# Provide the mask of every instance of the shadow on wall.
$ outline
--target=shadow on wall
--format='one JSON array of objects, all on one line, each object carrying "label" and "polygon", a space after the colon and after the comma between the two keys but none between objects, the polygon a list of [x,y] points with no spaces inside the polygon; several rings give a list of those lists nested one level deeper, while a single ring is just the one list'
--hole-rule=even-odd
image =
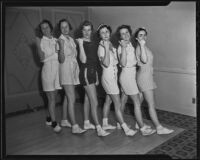
[{"label": "shadow on wall", "polygon": [[[40,67],[39,72],[37,82],[39,93],[42,98],[44,101],[44,106],[45,106],[49,105],[47,103],[47,96],[46,98],[45,94],[42,89],[41,74],[43,64],[41,63],[39,58],[38,53],[36,42],[33,41],[30,45],[29,43],[29,47],[30,49],[32,54],[32,58],[35,64],[39,69]],[[36,37],[42,38],[42,36],[39,31],[39,26],[37,26],[34,31]]]}]

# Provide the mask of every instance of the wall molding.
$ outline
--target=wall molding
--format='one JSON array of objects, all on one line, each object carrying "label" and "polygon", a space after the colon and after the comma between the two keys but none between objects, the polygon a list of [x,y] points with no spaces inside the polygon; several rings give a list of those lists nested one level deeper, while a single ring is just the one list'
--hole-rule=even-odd
[{"label": "wall molding", "polygon": [[18,94],[8,95],[6,96],[5,99],[10,98],[14,98],[22,96],[28,96],[37,94],[37,95],[45,93],[42,91],[33,91],[31,92],[17,93]]},{"label": "wall molding", "polygon": [[55,16],[56,13],[60,13],[73,14],[80,15],[82,19],[83,20],[85,16],[84,17],[84,12],[74,11],[69,10],[57,9],[51,9],[52,13],[52,21],[54,25],[56,23]]},{"label": "wall molding", "polygon": [[7,9],[16,9],[21,11],[22,10],[32,10],[39,11],[39,14],[40,18],[39,16],[40,20],[38,21],[42,21],[42,16],[41,7],[7,7]]},{"label": "wall molding", "polygon": [[163,67],[161,67],[157,68],[159,67],[154,67],[154,71],[157,72],[164,72],[171,73],[182,74],[186,74],[196,76],[196,70],[195,69],[191,69],[177,68]]}]

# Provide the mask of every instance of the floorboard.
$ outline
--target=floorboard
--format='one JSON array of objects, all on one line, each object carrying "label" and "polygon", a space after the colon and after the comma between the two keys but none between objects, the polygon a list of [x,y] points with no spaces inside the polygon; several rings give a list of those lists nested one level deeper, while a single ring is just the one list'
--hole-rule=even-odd
[{"label": "floorboard", "polygon": [[[61,133],[57,134],[53,132],[51,127],[45,125],[45,110],[40,110],[35,112],[29,113],[8,118],[6,118],[6,151],[7,155],[99,155],[140,154],[145,154],[151,150],[172,138],[185,130],[174,126],[164,125],[173,129],[175,129],[175,132],[169,135],[159,135],[155,134],[148,136],[143,136],[138,132],[135,136],[131,137],[127,137],[122,130],[111,130],[112,133],[108,136],[104,137],[98,137],[95,130],[90,130],[80,135],[76,135],[72,134],[70,128],[63,128]],[[76,103],[76,116],[77,120],[81,127],[83,126],[83,105]],[[125,115],[124,117],[126,122],[134,128],[135,121],[132,115]],[[115,115],[112,110],[109,116],[109,122],[114,125],[116,125]],[[56,107],[57,117],[59,122],[61,118],[61,106]],[[99,117],[101,120],[101,112],[102,114],[101,108],[99,108]],[[145,119],[145,122],[152,125],[150,121]]]}]

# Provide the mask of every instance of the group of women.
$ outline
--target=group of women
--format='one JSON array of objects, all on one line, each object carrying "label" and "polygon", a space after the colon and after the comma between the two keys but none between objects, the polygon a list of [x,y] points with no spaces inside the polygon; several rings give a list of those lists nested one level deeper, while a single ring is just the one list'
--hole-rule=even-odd
[{"label": "group of women", "polygon": [[[96,129],[98,136],[106,136],[111,133],[106,130],[113,129],[123,129],[126,136],[132,136],[136,134],[139,129],[142,135],[150,135],[156,132],[158,134],[169,134],[174,131],[161,125],[157,117],[155,106],[153,91],[156,87],[153,78],[153,55],[149,48],[146,45],[147,30],[144,28],[138,28],[135,33],[136,47],[131,43],[132,33],[131,27],[128,25],[122,25],[117,28],[117,33],[119,41],[119,45],[117,50],[113,45],[110,39],[112,31],[111,27],[105,24],[101,24],[97,29],[97,34],[99,38],[98,44],[93,40],[92,35],[94,29],[92,23],[89,21],[84,21],[81,26],[82,37],[74,40],[69,34],[72,29],[70,22],[65,19],[59,20],[59,27],[60,35],[57,40],[53,35],[53,27],[49,20],[43,20],[39,25],[42,37],[37,39],[38,52],[42,63],[43,61],[42,76],[42,82],[43,90],[46,94],[48,99],[48,113],[46,120],[46,124],[52,126],[55,132],[60,132],[62,127],[72,127],[72,133],[82,133],[89,129]],[[77,85],[80,84],[84,87],[85,92],[84,99],[84,123],[83,130],[77,123],[74,109],[75,101],[75,85]],[[100,81],[97,72],[97,65],[100,61],[102,68],[101,83],[106,93],[105,102],[103,108],[103,115],[102,126],[100,123],[97,111],[98,103],[96,87]],[[124,120],[123,113],[128,97],[133,101],[136,120],[135,130],[128,126]],[[65,95],[63,105],[62,118],[60,125],[56,122],[55,111],[55,103],[56,91],[62,88],[65,90]],[[149,109],[149,113],[155,127],[154,130],[150,125],[144,124],[140,107],[144,97],[148,104]],[[108,123],[108,115],[110,110],[110,106],[113,101],[117,122],[117,126],[114,126]],[[118,63],[122,69],[119,77],[120,87],[118,84]],[[94,125],[89,121],[89,116],[90,110]],[[136,65],[140,66],[139,69],[136,73]],[[79,65],[77,61],[78,57],[80,61]]]}]

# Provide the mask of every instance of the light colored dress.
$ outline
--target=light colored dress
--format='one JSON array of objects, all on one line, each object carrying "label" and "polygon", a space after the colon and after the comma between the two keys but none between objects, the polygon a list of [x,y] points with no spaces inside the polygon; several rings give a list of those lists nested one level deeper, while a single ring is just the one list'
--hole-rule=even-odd
[{"label": "light colored dress", "polygon": [[144,91],[151,90],[157,88],[157,87],[154,81],[153,76],[153,55],[151,51],[147,48],[146,49],[147,58],[148,60],[146,64],[145,64],[140,61],[140,57],[139,52],[136,52],[136,56],[138,61],[139,69],[137,73],[137,81],[139,89],[139,90],[143,92]]},{"label": "light colored dress", "polygon": [[[138,87],[136,81],[136,66],[137,62],[135,52],[135,50],[132,44],[130,43],[129,43],[126,48],[127,56],[127,62],[125,67],[122,67],[122,70],[119,77],[119,81],[122,88],[122,91],[127,95],[134,95],[139,93]],[[122,49],[120,45],[118,48],[118,54],[119,58],[121,53],[122,55]]]},{"label": "light colored dress", "polygon": [[[118,62],[116,50],[117,49],[113,48],[109,50],[110,58],[110,63],[108,67],[106,67],[101,64],[103,71],[101,79],[102,85],[104,89],[107,94],[119,94],[118,81],[118,77],[117,73],[118,71],[117,66]],[[100,60],[100,57],[104,57],[105,53],[105,50],[103,46],[99,45],[98,52],[98,56]]]},{"label": "light colored dress", "polygon": [[41,50],[45,53],[44,57],[45,57],[43,61],[44,65],[43,65],[41,75],[43,91],[53,91],[57,89],[61,89],[61,87],[59,81],[59,68],[58,55],[56,52],[56,38],[49,38],[45,36],[43,36],[40,43]]},{"label": "light colored dress", "polygon": [[71,37],[67,38],[61,34],[60,39],[64,40],[64,49],[65,61],[62,63],[60,63],[60,81],[61,85],[76,85],[80,84],[79,79],[79,65],[78,65],[76,57],[77,57],[76,45],[74,41]]}]

